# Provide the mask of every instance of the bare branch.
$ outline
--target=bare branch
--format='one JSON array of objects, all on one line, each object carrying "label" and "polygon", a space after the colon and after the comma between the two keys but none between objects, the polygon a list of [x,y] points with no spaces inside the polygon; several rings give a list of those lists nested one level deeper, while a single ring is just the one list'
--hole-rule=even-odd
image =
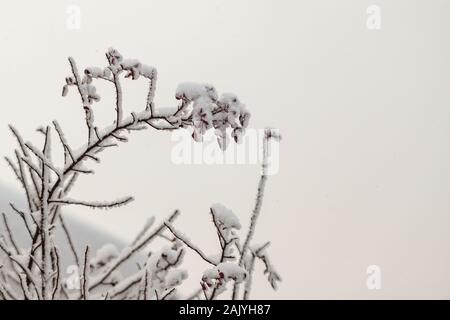
[{"label": "bare branch", "polygon": [[30,212],[31,212],[35,211],[36,207],[33,201],[34,196],[33,198],[32,192],[28,184],[27,178],[19,152],[15,150],[16,159],[17,159],[19,167],[19,171],[21,178],[23,188],[27,199],[28,205]]},{"label": "bare branch", "polygon": [[15,164],[13,163],[11,159],[5,156],[4,158],[8,165],[11,169],[18,180],[22,183],[22,178],[19,172],[19,170]]},{"label": "bare branch", "polygon": [[[31,230],[31,228],[29,222],[27,218],[27,215],[23,212],[19,210],[11,203],[10,204],[11,208],[12,208],[14,213],[15,213],[21,217],[28,232],[31,238],[33,238],[33,234]],[[34,223],[37,228],[37,223],[33,220]],[[32,216],[31,213],[30,216]]]},{"label": "bare branch", "polygon": [[41,255],[42,279],[41,283],[42,291],[42,297],[45,301],[50,298],[49,288],[47,279],[48,279],[51,271],[49,267],[50,246],[49,242],[50,232],[49,228],[50,226],[49,220],[50,210],[48,205],[49,189],[49,171],[44,159],[49,160],[50,154],[50,127],[47,127],[43,152],[42,156],[42,183],[41,188],[42,192],[41,199],[41,218],[40,225],[41,247]]},{"label": "bare branch", "polygon": [[119,73],[114,73],[113,76],[113,80],[115,88],[116,94],[116,115],[117,113],[116,120],[116,127],[120,127],[120,126],[122,122],[123,115],[122,104],[122,90],[120,81],[119,77]]},{"label": "bare branch", "polygon": [[169,292],[162,297],[161,300],[166,300],[169,296],[175,292],[176,288],[172,288]]},{"label": "bare branch", "polygon": [[[25,158],[29,158],[29,153],[21,136],[16,128],[11,125],[9,125],[10,130],[16,139]],[[38,178],[31,168],[30,169],[30,172],[31,178],[37,195],[40,193]],[[39,172],[37,172],[38,177],[39,176]]]},{"label": "bare branch", "polygon": [[91,145],[92,141],[93,131],[93,115],[91,107],[90,108],[89,98],[85,90],[82,89],[82,81],[77,68],[75,60],[71,57],[68,58],[72,71],[72,73],[75,79],[75,84],[77,88],[82,101],[83,108],[85,112],[86,123],[88,130],[88,145]]},{"label": "bare branch", "polygon": [[[22,161],[26,164],[35,176],[37,176],[37,179],[40,180],[42,179],[41,172],[40,172],[38,167],[34,164],[33,163],[29,158],[27,158],[21,157]],[[37,194],[40,194],[41,192],[40,188],[37,188],[38,191]]]},{"label": "bare branch", "polygon": [[27,148],[28,148],[39,158],[42,163],[50,169],[59,177],[61,177],[61,173],[60,170],[57,169],[45,155],[34,147],[31,143],[28,142],[25,144]]}]

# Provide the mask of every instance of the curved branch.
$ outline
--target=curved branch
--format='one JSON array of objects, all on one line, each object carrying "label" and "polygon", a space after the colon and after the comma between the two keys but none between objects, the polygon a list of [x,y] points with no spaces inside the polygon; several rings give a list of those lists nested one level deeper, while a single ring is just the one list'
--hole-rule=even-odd
[{"label": "curved branch", "polygon": [[133,201],[135,199],[132,197],[125,197],[125,198],[110,202],[94,202],[80,201],[68,198],[64,199],[53,200],[49,200],[49,203],[53,203],[61,205],[76,205],[89,207],[93,209],[110,209],[115,207],[119,207],[127,204]]}]

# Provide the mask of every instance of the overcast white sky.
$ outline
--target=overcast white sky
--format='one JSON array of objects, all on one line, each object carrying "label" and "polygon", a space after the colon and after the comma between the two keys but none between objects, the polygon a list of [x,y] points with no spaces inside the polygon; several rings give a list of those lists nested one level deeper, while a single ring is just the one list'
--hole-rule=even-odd
[{"label": "overcast white sky", "polygon": [[[105,65],[104,51],[112,45],[126,57],[139,59],[158,68],[159,77],[156,106],[175,106],[174,92],[178,83],[184,81],[211,82],[221,92],[236,92],[252,113],[251,128],[276,127],[283,133],[279,173],[269,178],[263,210],[256,236],[257,243],[272,240],[270,253],[284,280],[276,294],[259,275],[253,298],[450,298],[450,6],[450,1],[436,1],[296,0],[215,0],[75,1],[11,1],[0,10],[1,111],[0,120],[1,156],[11,154],[15,143],[7,131],[7,123],[14,123],[28,139],[38,142],[39,136],[32,132],[39,126],[58,118],[70,141],[79,145],[84,137],[83,114],[74,91],[66,99],[60,96],[64,77],[70,74],[66,56],[74,56],[80,67]],[[216,248],[214,231],[208,215],[209,204],[220,202],[234,210],[246,226],[254,201],[259,172],[257,165],[174,165],[171,160],[172,143],[169,135],[149,130],[132,136],[128,144],[104,154],[101,166],[95,166],[97,176],[81,179],[72,197],[104,200],[131,194],[137,199],[128,207],[106,212],[72,210],[72,214],[117,234],[121,238],[132,239],[150,214],[162,219],[178,207],[183,214],[176,224],[209,252]],[[112,120],[113,91],[107,84],[97,87],[103,99],[94,107],[99,126]],[[145,84],[127,81],[124,89],[126,110],[140,110],[144,104]],[[366,286],[366,267],[374,264],[380,266],[382,273],[382,290],[369,291]],[[366,8],[374,3],[381,7],[381,30],[368,30]],[[78,5],[81,10],[81,29],[69,30],[66,26],[68,5]],[[0,182],[15,188],[16,183],[4,163],[0,168]],[[191,283],[195,284],[203,267],[202,262],[192,257]]]}]

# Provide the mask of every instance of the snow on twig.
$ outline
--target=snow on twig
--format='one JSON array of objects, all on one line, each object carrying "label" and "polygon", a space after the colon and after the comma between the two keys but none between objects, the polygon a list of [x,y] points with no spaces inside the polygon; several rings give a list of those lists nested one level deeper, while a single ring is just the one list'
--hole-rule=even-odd
[{"label": "snow on twig", "polygon": [[92,201],[91,202],[87,201],[77,200],[69,198],[60,199],[54,200],[50,200],[49,203],[57,204],[62,205],[72,205],[85,206],[94,209],[109,209],[118,207],[123,206],[133,201],[135,199],[132,197],[126,197],[113,201],[108,202]]},{"label": "snow on twig", "polygon": [[210,264],[215,265],[217,265],[217,262],[215,262],[210,259],[202,252],[200,248],[192,243],[185,235],[178,231],[173,227],[173,225],[168,222],[163,223],[165,224],[165,225],[168,229],[175,237],[181,241],[192,250],[196,252],[202,259]]},{"label": "snow on twig", "polygon": [[[249,248],[263,196],[263,185],[253,215],[251,228],[242,247],[238,232],[241,226],[237,216],[229,209],[219,204],[212,205],[209,211],[218,237],[219,254],[208,256],[173,224],[180,211],[175,211],[164,221],[155,227],[153,216],[129,245],[121,251],[111,245],[105,245],[93,255],[89,244],[83,254],[77,252],[70,230],[62,215],[62,206],[71,205],[87,207],[94,209],[109,209],[125,205],[135,199],[131,196],[111,201],[90,201],[74,199],[68,196],[81,174],[95,174],[88,166],[92,161],[100,163],[102,150],[128,142],[133,132],[152,128],[159,131],[190,129],[194,141],[201,142],[208,129],[214,131],[219,147],[225,151],[231,140],[240,143],[249,124],[250,112],[235,94],[227,93],[219,95],[215,87],[207,83],[181,82],[175,91],[176,105],[164,110],[156,106],[154,99],[156,91],[158,75],[156,68],[142,63],[138,60],[124,58],[116,49],[110,48],[106,54],[108,64],[104,67],[91,66],[79,71],[74,58],[69,57],[70,75],[66,77],[62,92],[65,97],[71,87],[75,87],[80,97],[88,133],[85,143],[76,149],[71,145],[58,121],[53,121],[51,126],[41,127],[37,130],[44,135],[44,141],[42,149],[23,139],[15,127],[9,127],[19,146],[14,152],[16,159],[6,157],[6,161],[23,189],[28,205],[28,210],[20,210],[11,203],[11,210],[21,218],[30,237],[30,243],[23,249],[13,238],[14,233],[5,215],[3,217],[5,228],[4,234],[0,234],[0,258],[7,257],[4,264],[0,266],[0,299],[135,299],[176,299],[180,298],[179,287],[189,274],[180,267],[187,247],[211,265],[210,269],[196,275],[201,281],[202,288],[194,294],[194,298],[203,293],[206,299],[214,299],[224,292],[229,282],[238,283],[246,282],[252,274],[241,261],[248,251],[265,263],[269,281],[275,286],[279,278],[264,250],[255,255],[255,251]],[[102,99],[95,85],[97,81],[105,81],[113,86],[115,93],[115,121],[103,128],[96,127],[93,105]],[[63,231],[81,276],[77,281],[79,286],[76,293],[71,292],[64,277],[58,245],[53,234],[58,227]],[[144,78],[148,87],[144,110],[124,114],[124,92],[122,83],[125,79],[136,80]],[[125,278],[121,273],[121,268],[158,237],[164,238],[169,243],[160,250],[151,250],[146,262],[139,264],[139,270]],[[51,127],[55,130],[64,154],[64,164],[53,160]],[[162,234],[168,230],[175,238]],[[251,289],[251,282],[247,282],[246,289]]]}]

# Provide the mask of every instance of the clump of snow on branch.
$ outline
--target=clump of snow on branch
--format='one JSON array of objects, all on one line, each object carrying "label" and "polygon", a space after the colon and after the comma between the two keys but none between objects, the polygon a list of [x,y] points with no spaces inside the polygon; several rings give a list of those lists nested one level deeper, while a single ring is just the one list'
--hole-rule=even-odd
[{"label": "clump of snow on branch", "polygon": [[206,270],[203,274],[202,281],[202,287],[205,291],[209,288],[215,288],[216,292],[220,293],[224,291],[228,282],[232,280],[237,283],[240,283],[245,280],[247,276],[247,271],[235,263],[223,262],[212,268]]},{"label": "clump of snow on branch", "polygon": [[113,260],[119,256],[119,252],[115,245],[111,244],[106,244],[101,247],[101,248],[97,250],[95,257],[91,259],[90,263],[93,268],[98,269],[105,266],[106,265]]},{"label": "clump of snow on branch", "polygon": [[187,83],[181,83],[178,87],[176,91],[175,97],[182,101],[182,115],[186,115],[189,111],[190,104],[192,104],[192,118],[194,127],[192,136],[195,141],[202,141],[203,137],[207,130],[214,128],[220,148],[225,149],[228,145],[229,141],[226,130],[229,128],[233,129],[231,135],[236,142],[240,143],[247,127],[249,123],[250,114],[245,107],[245,105],[241,103],[236,95],[229,93],[225,93],[219,98],[218,94],[215,88],[209,84]]},{"label": "clump of snow on branch", "polygon": [[223,229],[230,229],[234,228],[239,230],[240,228],[241,230],[241,225],[238,218],[237,217],[233,212],[233,211],[228,208],[227,208],[221,204],[213,204],[211,207],[212,213],[214,217],[219,224],[219,225],[223,227]]}]

